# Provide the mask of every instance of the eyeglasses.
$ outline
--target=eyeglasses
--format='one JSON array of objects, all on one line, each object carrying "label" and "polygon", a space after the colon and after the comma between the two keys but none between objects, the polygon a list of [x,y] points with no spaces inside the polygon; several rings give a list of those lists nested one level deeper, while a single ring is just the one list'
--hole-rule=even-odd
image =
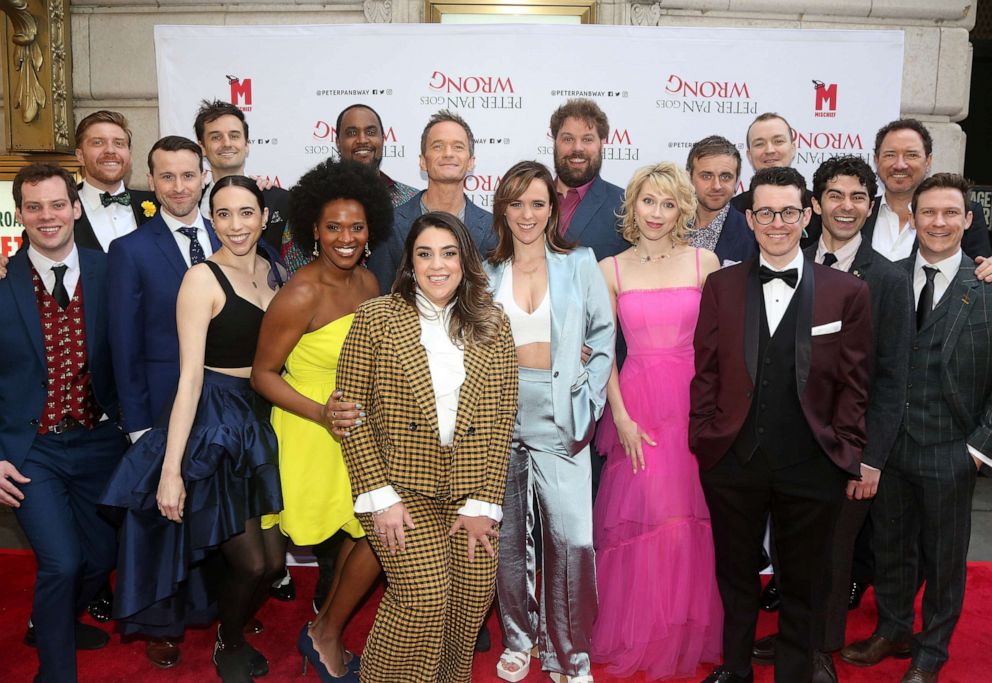
[{"label": "eyeglasses", "polygon": [[783,223],[788,224],[794,224],[798,222],[803,214],[804,209],[793,207],[788,207],[779,211],[775,211],[768,208],[762,208],[751,211],[752,216],[757,223],[761,225],[769,225],[774,221],[776,215],[780,216]]}]

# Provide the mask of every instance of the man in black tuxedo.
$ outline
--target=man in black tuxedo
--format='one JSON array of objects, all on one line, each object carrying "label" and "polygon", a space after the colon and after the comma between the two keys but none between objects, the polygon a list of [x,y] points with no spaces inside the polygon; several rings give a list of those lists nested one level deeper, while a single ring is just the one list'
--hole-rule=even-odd
[{"label": "man in black tuxedo", "polygon": [[[939,671],[948,656],[948,645],[963,606],[972,501],[977,468],[992,461],[992,286],[975,277],[975,263],[961,251],[963,234],[973,228],[968,199],[968,184],[960,175],[939,173],[921,182],[913,193],[911,219],[920,247],[915,256],[899,263],[912,278],[916,307],[916,331],[911,337],[910,366],[902,425],[882,475],[872,512],[876,566],[875,590],[879,616],[874,635],[842,649],[843,661],[869,667],[890,656],[913,658],[901,683],[929,683],[937,681]],[[914,599],[922,578],[924,584],[922,633],[913,637]]]},{"label": "man in black tuxedo", "polygon": [[812,210],[801,207],[805,181],[793,168],[768,168],[756,173],[751,184],[754,208],[745,214],[760,247],[759,257],[717,271],[706,280],[694,339],[696,372],[690,387],[689,445],[700,461],[702,487],[711,513],[718,584],[725,611],[723,637],[724,663],[704,683],[753,682],[751,657],[760,591],[760,552],[769,513],[772,520],[772,541],[777,548],[781,605],[775,667],[776,683],[807,683],[812,677],[812,585],[824,546],[849,479],[860,477],[872,343],[870,299],[867,286],[859,279],[804,259],[798,242]]},{"label": "man in black tuxedo", "polygon": [[[843,647],[847,613],[852,593],[858,595],[871,583],[873,566],[870,544],[870,524],[865,523],[880,475],[896,437],[904,406],[912,321],[911,287],[906,272],[873,250],[871,242],[862,237],[861,231],[870,212],[877,189],[875,173],[862,158],[854,156],[829,158],[814,172],[812,208],[822,219],[823,230],[817,244],[805,249],[806,257],[818,263],[854,275],[867,283],[871,301],[875,351],[866,418],[867,438],[860,466],[861,481],[850,479],[847,488],[847,497],[842,504],[822,559],[820,578],[814,586],[814,664],[813,683],[836,683],[837,677],[830,653]],[[776,635],[756,641],[753,654],[756,660],[773,660]],[[854,579],[852,583],[852,553],[854,557]]]},{"label": "man in black tuxedo", "polygon": [[[243,112],[231,103],[218,100],[211,101],[203,100],[197,114],[194,124],[196,138],[210,167],[210,180],[204,187],[200,204],[200,211],[203,216],[210,218],[209,196],[212,184],[227,175],[245,175],[245,165],[250,149],[249,128]],[[283,231],[286,225],[288,214],[288,191],[283,188],[272,186],[269,180],[261,179],[260,184],[268,211],[268,221],[261,237],[273,248],[273,254],[280,254]]]},{"label": "man in black tuxedo", "polygon": [[117,111],[99,110],[88,115],[80,121],[75,132],[76,144],[75,156],[84,168],[84,181],[77,187],[83,212],[75,225],[75,243],[81,247],[108,251],[112,240],[132,232],[156,215],[157,203],[153,192],[126,188],[123,181],[131,169],[131,132],[126,118]]}]

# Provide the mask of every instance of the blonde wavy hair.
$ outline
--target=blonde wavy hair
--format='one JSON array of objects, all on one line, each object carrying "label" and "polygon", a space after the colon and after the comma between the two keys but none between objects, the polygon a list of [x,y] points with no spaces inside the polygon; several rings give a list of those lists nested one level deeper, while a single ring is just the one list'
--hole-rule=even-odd
[{"label": "blonde wavy hair", "polygon": [[622,238],[635,245],[639,238],[639,230],[636,224],[635,204],[640,194],[646,185],[650,185],[654,191],[672,197],[675,201],[679,211],[678,220],[672,234],[673,242],[677,244],[687,244],[689,230],[688,222],[695,216],[697,204],[694,189],[686,171],[673,162],[665,161],[640,168],[633,175],[626,188],[620,214]]}]

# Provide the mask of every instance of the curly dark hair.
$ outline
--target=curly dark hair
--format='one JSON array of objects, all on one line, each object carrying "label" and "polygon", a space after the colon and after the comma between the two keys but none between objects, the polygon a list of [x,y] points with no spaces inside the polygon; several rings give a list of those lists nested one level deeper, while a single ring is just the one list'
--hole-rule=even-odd
[{"label": "curly dark hair", "polygon": [[393,209],[389,192],[378,171],[358,162],[328,159],[306,172],[290,190],[288,217],[293,240],[304,253],[312,252],[315,243],[313,229],[325,205],[332,201],[340,199],[352,199],[361,204],[365,212],[369,235],[369,246],[373,247],[387,237],[392,228],[393,218]]},{"label": "curly dark hair", "polygon": [[839,176],[848,176],[855,177],[866,189],[869,197],[869,201],[873,201],[877,193],[877,182],[875,173],[863,159],[854,155],[846,155],[827,159],[817,168],[813,175],[812,194],[818,201],[822,201],[822,196],[829,182]]}]

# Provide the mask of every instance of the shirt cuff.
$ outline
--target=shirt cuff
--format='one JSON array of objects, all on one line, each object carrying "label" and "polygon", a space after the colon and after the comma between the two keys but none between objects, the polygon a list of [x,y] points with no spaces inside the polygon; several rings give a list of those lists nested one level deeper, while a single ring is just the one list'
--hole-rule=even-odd
[{"label": "shirt cuff", "polygon": [[469,498],[464,506],[458,509],[457,514],[464,516],[473,517],[486,516],[498,523],[502,520],[503,516],[502,509],[500,505],[489,503],[474,499]]},{"label": "shirt cuff", "polygon": [[980,461],[987,466],[992,467],[992,460],[987,456],[981,452],[969,445],[967,447],[970,455]]},{"label": "shirt cuff", "polygon": [[880,469],[864,463],[861,463],[861,467],[863,467],[869,470],[877,472],[881,471]]},{"label": "shirt cuff", "polygon": [[136,443],[146,432],[150,431],[150,428],[143,429],[128,433],[128,438],[132,444]]},{"label": "shirt cuff", "polygon": [[387,508],[402,500],[391,485],[388,485],[362,494],[356,498],[354,509],[354,513],[373,513]]}]

